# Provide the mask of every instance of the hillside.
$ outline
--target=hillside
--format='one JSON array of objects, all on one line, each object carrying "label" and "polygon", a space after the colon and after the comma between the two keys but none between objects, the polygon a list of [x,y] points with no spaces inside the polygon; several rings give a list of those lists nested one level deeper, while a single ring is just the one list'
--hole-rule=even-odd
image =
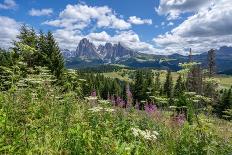
[{"label": "hillside", "polygon": [[[111,43],[107,43],[104,45],[99,45],[97,48],[95,45],[85,38],[80,41],[76,51],[71,52],[66,50],[63,51],[63,54],[66,59],[66,66],[69,68],[80,68],[91,67],[106,64],[119,64],[134,68],[145,68],[145,67],[164,70],[166,69],[170,69],[177,72],[180,68],[178,63],[188,62],[190,57],[177,54],[167,55],[167,56],[147,54],[136,51],[131,50],[126,47],[121,43],[116,44],[112,45]],[[232,47],[225,47],[225,46],[220,48],[220,49],[216,51],[216,58],[217,72],[223,74],[230,74],[230,70],[232,69]],[[193,61],[202,63],[202,66],[206,68],[207,66],[207,53],[203,53],[201,54],[192,56]]]}]

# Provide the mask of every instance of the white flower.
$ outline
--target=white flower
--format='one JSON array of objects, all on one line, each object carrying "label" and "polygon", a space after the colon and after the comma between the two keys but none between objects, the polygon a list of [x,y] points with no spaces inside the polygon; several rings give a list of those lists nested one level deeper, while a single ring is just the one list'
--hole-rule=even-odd
[{"label": "white flower", "polygon": [[115,110],[116,109],[106,108],[105,111],[108,112],[114,112]]},{"label": "white flower", "polygon": [[154,135],[158,135],[160,134],[156,131],[152,131],[152,132]]},{"label": "white flower", "polygon": [[135,137],[139,137],[140,135],[140,137],[145,139],[148,140],[156,140],[157,139],[157,135],[159,135],[158,132],[154,131],[146,130],[141,130],[137,128],[131,128],[132,132]]},{"label": "white flower", "polygon": [[101,107],[93,107],[95,108],[91,108],[87,110],[94,112],[98,112],[104,109]]},{"label": "white flower", "polygon": [[89,111],[94,112],[104,111],[109,112],[113,112],[116,110],[114,109],[109,108],[105,108],[98,106],[96,107],[95,107],[88,109]]}]

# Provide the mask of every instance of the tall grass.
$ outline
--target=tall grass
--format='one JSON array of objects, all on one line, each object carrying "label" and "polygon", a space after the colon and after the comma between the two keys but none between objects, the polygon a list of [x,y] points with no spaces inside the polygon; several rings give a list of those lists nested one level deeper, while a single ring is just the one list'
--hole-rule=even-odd
[{"label": "tall grass", "polygon": [[[112,106],[109,102],[105,101],[96,100],[95,104],[91,104],[88,100],[80,100],[76,93],[71,91],[61,93],[61,89],[52,85],[47,81],[30,86],[29,84],[26,88],[17,88],[4,92],[0,92],[0,154],[95,154],[108,154],[112,155],[143,154],[147,155],[162,154],[181,154],[210,155],[214,154],[227,155],[231,154],[232,150],[232,146],[231,131],[228,130],[226,135],[224,135],[214,119],[208,119],[201,115],[199,124],[190,125],[186,122],[181,125],[176,122],[165,113],[158,110],[151,114],[144,111],[137,110],[131,107],[127,108],[123,108]],[[225,124],[231,128],[230,121]]]}]

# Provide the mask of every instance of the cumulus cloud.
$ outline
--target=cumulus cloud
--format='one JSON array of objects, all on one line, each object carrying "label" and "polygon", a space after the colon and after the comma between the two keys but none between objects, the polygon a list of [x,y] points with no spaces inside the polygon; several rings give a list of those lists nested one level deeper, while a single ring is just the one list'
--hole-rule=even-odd
[{"label": "cumulus cloud", "polygon": [[14,9],[17,5],[15,1],[13,0],[4,0],[4,2],[2,3],[0,3],[0,9],[7,9],[5,10],[10,9]]},{"label": "cumulus cloud", "polygon": [[84,36],[81,34],[79,30],[73,30],[63,29],[59,29],[54,32],[54,36],[58,42],[61,49],[67,49],[74,50],[76,49],[79,42]]},{"label": "cumulus cloud", "polygon": [[119,18],[113,10],[107,6],[99,6],[101,7],[93,6],[95,7],[84,5],[86,4],[79,4],[75,5],[67,5],[65,9],[59,14],[59,18],[58,19],[44,22],[44,24],[50,25],[53,26],[60,27],[68,29],[82,29],[87,27],[92,22],[96,22],[96,26],[100,28],[104,27],[122,30],[129,29],[131,26],[131,24],[127,22],[123,19]]},{"label": "cumulus cloud", "polygon": [[16,35],[18,34],[20,26],[20,23],[16,22],[15,20],[4,16],[0,16],[0,31],[1,29],[0,34],[0,47],[3,48],[8,48],[10,47],[13,40],[16,39]]},{"label": "cumulus cloud", "polygon": [[131,24],[139,25],[146,24],[151,25],[152,24],[152,20],[150,19],[142,19],[138,17],[134,16],[130,16],[132,17],[129,17],[128,22],[133,23]]},{"label": "cumulus cloud", "polygon": [[158,8],[155,8],[156,12],[160,15],[164,15],[168,17],[166,18],[169,20],[177,19],[180,15],[180,14],[188,12],[197,12],[200,10],[202,10],[208,7],[213,3],[211,2],[216,0],[160,0],[160,3]]},{"label": "cumulus cloud", "polygon": [[87,38],[96,45],[104,44],[108,42],[115,44],[119,43],[119,42],[123,44],[125,46],[133,50],[145,53],[164,54],[162,50],[156,48],[151,44],[141,41],[139,37],[135,32],[131,30],[125,31],[120,31],[113,35],[109,35],[108,33],[104,31],[96,33],[90,33],[86,35],[81,34],[81,32],[77,30],[63,29],[59,29],[54,32],[54,35],[57,40],[58,41],[61,48],[66,49],[75,50],[77,47],[80,40],[84,38]]},{"label": "cumulus cloud", "polygon": [[53,14],[53,9],[49,8],[45,9],[47,8],[43,9],[36,9],[32,8],[29,12],[29,15],[32,16],[48,16],[52,14]]},{"label": "cumulus cloud", "polygon": [[163,35],[161,35],[153,39],[156,44],[164,48],[168,46],[173,49],[173,52],[184,52],[185,48],[193,47],[196,53],[206,51],[212,48],[218,48],[221,46],[232,46],[232,23],[231,19],[232,13],[232,5],[231,0],[221,0],[219,3],[219,1],[209,8],[210,9],[200,11],[197,13],[189,17],[182,23],[171,31]]}]

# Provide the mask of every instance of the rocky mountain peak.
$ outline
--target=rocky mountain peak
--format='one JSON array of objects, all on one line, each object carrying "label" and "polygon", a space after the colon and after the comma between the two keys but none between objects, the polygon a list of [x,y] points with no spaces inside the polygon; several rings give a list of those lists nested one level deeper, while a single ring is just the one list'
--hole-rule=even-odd
[{"label": "rocky mountain peak", "polygon": [[99,58],[99,56],[97,52],[97,50],[94,44],[90,42],[89,41],[88,39],[84,38],[79,42],[76,52],[76,56],[80,57],[91,58]]},{"label": "rocky mountain peak", "polygon": [[126,47],[121,43],[116,44],[112,45],[112,43],[107,43],[104,45],[100,45],[96,48],[94,44],[89,41],[88,39],[84,38],[79,42],[76,52],[76,56],[79,57],[81,57],[95,59],[100,59],[104,60],[109,61],[119,60],[121,58],[133,56],[135,53],[135,52]]}]

